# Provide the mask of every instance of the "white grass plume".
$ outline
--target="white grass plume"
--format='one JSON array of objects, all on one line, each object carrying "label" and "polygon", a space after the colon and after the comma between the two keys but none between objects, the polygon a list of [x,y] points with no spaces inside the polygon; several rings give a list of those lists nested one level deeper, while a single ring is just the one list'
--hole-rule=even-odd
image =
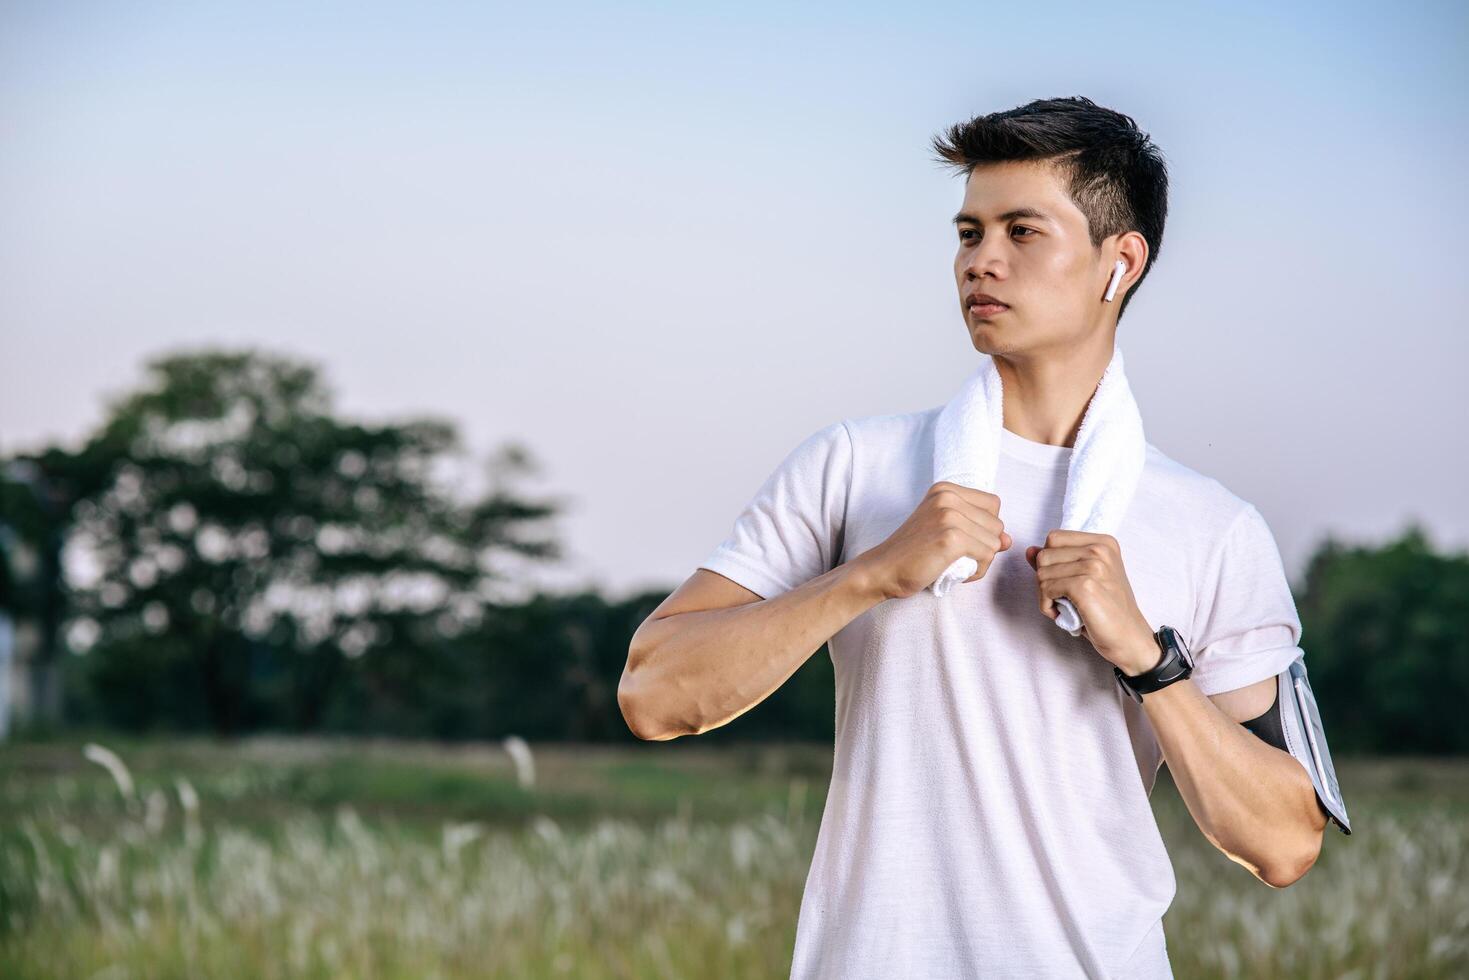
[{"label": "white grass plume", "polygon": [[186,843],[191,846],[196,846],[200,843],[202,836],[199,820],[199,798],[195,789],[186,778],[180,776],[175,778],[175,784],[181,807],[184,811],[185,833]]},{"label": "white grass plume", "polygon": [[516,768],[517,777],[520,787],[528,789],[534,787],[535,777],[534,760],[529,746],[520,736],[512,735],[505,738],[502,743],[506,751],[511,756]]},{"label": "white grass plume", "polygon": [[136,800],[136,792],[130,772],[118,755],[111,750],[96,743],[88,742],[83,749],[84,757],[102,766],[110,773],[123,797],[130,801]]}]

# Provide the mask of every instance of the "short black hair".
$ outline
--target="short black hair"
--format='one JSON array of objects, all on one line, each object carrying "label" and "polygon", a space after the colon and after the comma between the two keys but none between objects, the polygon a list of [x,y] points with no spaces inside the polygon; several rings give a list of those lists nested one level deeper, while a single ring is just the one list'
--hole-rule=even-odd
[{"label": "short black hair", "polygon": [[1168,173],[1162,153],[1130,116],[1099,106],[1083,96],[1036,100],[1017,108],[977,116],[932,138],[939,163],[958,167],[968,178],[979,165],[1016,161],[1037,161],[1054,167],[1073,201],[1088,221],[1090,242],[1095,250],[1109,236],[1136,230],[1146,239],[1149,249],[1143,272],[1122,301],[1119,319],[1160,253],[1167,212]]}]

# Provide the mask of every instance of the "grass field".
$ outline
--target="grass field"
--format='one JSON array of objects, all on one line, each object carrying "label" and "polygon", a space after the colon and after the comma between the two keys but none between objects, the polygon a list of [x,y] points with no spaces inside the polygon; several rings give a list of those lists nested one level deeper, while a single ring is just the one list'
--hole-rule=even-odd
[{"label": "grass field", "polygon": [[[0,976],[77,978],[248,977],[763,978],[787,976],[799,904],[829,775],[830,749],[802,746],[714,749],[691,739],[618,748],[579,746],[465,746],[257,738],[229,745],[190,739],[129,740],[105,736],[88,757],[82,738],[0,745]],[[1342,760],[1337,764],[1355,830],[1349,838],[1330,827],[1322,856],[1308,876],[1286,890],[1271,890],[1211,847],[1193,823],[1165,772],[1152,798],[1177,873],[1178,893],[1164,923],[1177,977],[1469,977],[1469,760]]]}]

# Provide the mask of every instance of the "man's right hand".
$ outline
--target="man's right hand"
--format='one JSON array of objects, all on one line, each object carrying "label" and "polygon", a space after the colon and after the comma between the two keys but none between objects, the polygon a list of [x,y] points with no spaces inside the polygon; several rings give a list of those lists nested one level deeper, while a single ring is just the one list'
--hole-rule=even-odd
[{"label": "man's right hand", "polygon": [[947,481],[934,482],[912,514],[883,542],[853,560],[864,563],[873,586],[885,599],[910,597],[933,583],[957,558],[968,555],[978,563],[978,569],[964,584],[975,581],[986,574],[997,552],[1009,549],[1013,542],[999,517],[1000,499],[994,494]]}]

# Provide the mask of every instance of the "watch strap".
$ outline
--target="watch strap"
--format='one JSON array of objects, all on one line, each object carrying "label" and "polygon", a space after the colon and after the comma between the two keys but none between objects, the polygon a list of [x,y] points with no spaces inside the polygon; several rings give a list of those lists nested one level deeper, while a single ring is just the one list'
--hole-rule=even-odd
[{"label": "watch strap", "polygon": [[1114,665],[1114,672],[1120,684],[1130,697],[1141,704],[1143,694],[1155,692],[1186,678],[1192,673],[1192,666],[1184,656],[1175,636],[1167,635],[1174,632],[1171,627],[1164,626],[1154,633],[1154,639],[1160,650],[1160,660],[1152,669],[1131,677]]}]

